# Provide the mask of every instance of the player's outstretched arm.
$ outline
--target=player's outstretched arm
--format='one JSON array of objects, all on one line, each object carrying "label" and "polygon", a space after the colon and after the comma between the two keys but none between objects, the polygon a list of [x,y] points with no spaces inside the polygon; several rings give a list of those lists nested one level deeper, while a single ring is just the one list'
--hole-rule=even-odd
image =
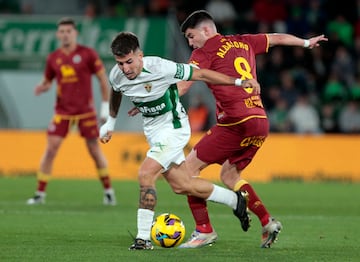
[{"label": "player's outstretched arm", "polygon": [[115,128],[117,114],[121,104],[122,96],[121,92],[118,92],[114,91],[111,87],[110,96],[109,111],[109,115],[105,123],[100,127],[99,138],[102,144],[103,143],[107,143],[111,140],[112,134]]},{"label": "player's outstretched arm", "polygon": [[272,34],[267,34],[269,41],[269,46],[281,45],[286,46],[297,46],[312,49],[312,48],[320,46],[320,43],[328,41],[328,37],[327,39],[323,34],[306,39],[300,38],[290,34],[286,34],[274,33]]},{"label": "player's outstretched arm", "polygon": [[96,74],[96,75],[98,79],[100,87],[101,95],[102,100],[100,110],[100,114],[101,123],[104,123],[109,115],[109,87],[107,78],[106,74],[105,69],[101,70]]}]

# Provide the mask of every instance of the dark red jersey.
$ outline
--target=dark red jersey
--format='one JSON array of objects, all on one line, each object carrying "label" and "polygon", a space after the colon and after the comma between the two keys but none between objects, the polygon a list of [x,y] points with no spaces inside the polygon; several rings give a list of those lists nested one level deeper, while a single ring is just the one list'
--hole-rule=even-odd
[{"label": "dark red jersey", "polygon": [[60,48],[48,55],[45,71],[45,77],[49,80],[56,78],[57,84],[57,93],[55,109],[57,114],[68,115],[78,115],[94,111],[95,109],[93,98],[92,83],[92,75],[104,69],[103,63],[99,58],[95,50],[78,44],[76,50],[69,54],[65,54]]},{"label": "dark red jersey", "polygon": [[[239,35],[231,35],[225,36],[218,34],[207,41],[203,47],[193,51],[191,56],[189,62],[201,68],[205,68],[213,70],[236,78],[247,79],[257,78],[256,73],[256,64],[255,55],[268,52],[268,40],[266,34],[259,34],[253,35],[249,34]],[[231,86],[214,85],[208,84],[216,100],[217,110],[217,123],[225,125],[238,123],[254,117],[266,117],[260,96],[252,94],[252,88],[246,89],[241,87]]]}]

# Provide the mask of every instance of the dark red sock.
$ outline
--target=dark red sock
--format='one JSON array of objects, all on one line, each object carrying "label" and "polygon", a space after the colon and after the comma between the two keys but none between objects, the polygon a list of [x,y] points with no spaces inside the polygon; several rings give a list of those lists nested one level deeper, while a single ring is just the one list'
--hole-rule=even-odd
[{"label": "dark red sock", "polygon": [[209,233],[213,232],[213,229],[211,225],[210,220],[208,213],[206,201],[203,199],[196,197],[192,196],[188,196],[188,203],[196,223],[196,230],[202,233]]},{"label": "dark red sock", "polygon": [[48,183],[49,182],[45,181],[38,180],[38,184],[37,191],[41,192],[45,192],[46,188],[46,187]]},{"label": "dark red sock", "polygon": [[103,185],[104,189],[108,189],[111,188],[111,184],[110,177],[108,176],[102,176],[104,177],[100,177],[100,179]]},{"label": "dark red sock", "polygon": [[258,217],[260,221],[262,226],[266,225],[270,216],[270,215],[266,208],[260,199],[257,195],[255,191],[250,184],[247,183],[243,185],[240,188],[241,191],[247,191],[249,194],[249,199],[248,208]]}]

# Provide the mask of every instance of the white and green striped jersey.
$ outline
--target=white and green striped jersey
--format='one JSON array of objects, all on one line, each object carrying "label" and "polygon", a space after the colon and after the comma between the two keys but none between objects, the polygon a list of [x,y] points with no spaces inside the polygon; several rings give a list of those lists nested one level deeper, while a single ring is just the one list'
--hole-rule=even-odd
[{"label": "white and green striped jersey", "polygon": [[192,66],[188,64],[177,63],[159,57],[151,56],[143,57],[143,68],[141,73],[133,80],[129,80],[116,64],[112,69],[109,76],[110,83],[114,91],[120,92],[124,95],[128,97],[141,112],[143,117],[143,123],[145,134],[151,130],[163,127],[168,123],[172,124],[173,129],[181,127],[180,120],[187,117],[184,109],[179,100],[178,92],[176,87],[176,83],[182,80],[190,80],[193,72]]}]

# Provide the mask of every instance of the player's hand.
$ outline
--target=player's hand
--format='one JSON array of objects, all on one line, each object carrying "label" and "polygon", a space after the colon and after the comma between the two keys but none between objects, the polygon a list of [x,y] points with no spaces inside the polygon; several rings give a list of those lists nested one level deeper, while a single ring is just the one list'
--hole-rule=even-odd
[{"label": "player's hand", "polygon": [[253,88],[253,93],[256,94],[260,94],[261,92],[261,90],[260,85],[256,79],[246,79],[248,80],[243,80],[242,85],[243,88],[249,88],[249,87]]},{"label": "player's hand", "polygon": [[128,115],[132,117],[133,116],[137,115],[139,112],[140,114],[140,110],[136,107],[134,107],[128,111]]},{"label": "player's hand", "polygon": [[45,85],[43,84],[39,84],[35,87],[34,92],[34,94],[37,96],[44,92],[48,91],[49,88]]},{"label": "player's hand", "polygon": [[[100,136],[100,142],[104,144],[108,143],[111,140],[112,136],[112,131],[107,131],[105,134],[105,135]],[[102,129],[104,125],[100,128],[100,132],[101,130]]]},{"label": "player's hand", "polygon": [[111,140],[112,134],[113,133],[116,121],[116,118],[109,116],[106,122],[100,127],[99,136],[100,142],[106,144],[104,143],[108,143]]},{"label": "player's hand", "polygon": [[327,39],[322,33],[322,35],[316,36],[309,39],[308,39],[310,42],[310,44],[308,48],[311,49],[315,47],[316,47],[320,46],[319,42],[324,41],[328,41],[328,37]]}]

